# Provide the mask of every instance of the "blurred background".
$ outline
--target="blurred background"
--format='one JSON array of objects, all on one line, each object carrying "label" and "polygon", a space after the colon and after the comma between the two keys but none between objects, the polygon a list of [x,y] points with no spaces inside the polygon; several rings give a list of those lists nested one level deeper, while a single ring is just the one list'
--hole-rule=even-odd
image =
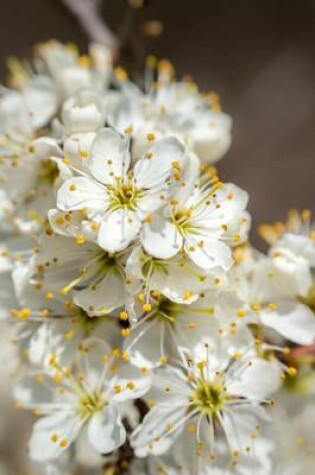
[{"label": "blurred background", "polygon": [[[315,0],[148,0],[141,9],[128,7],[128,0],[103,0],[101,7],[102,16],[111,30],[124,38],[121,62],[129,62],[132,55],[125,43],[132,39],[133,32],[138,33],[135,48],[140,55],[153,53],[160,58],[169,58],[175,65],[178,77],[187,74],[192,76],[204,91],[214,90],[220,94],[223,107],[234,119],[233,143],[228,155],[219,165],[223,179],[235,182],[250,192],[250,205],[254,226],[263,221],[283,220],[291,207],[315,209]],[[8,56],[28,57],[31,53],[33,44],[53,38],[77,43],[83,48],[87,47],[88,36],[61,0],[0,0],[0,76],[3,83],[6,77],[5,60]],[[14,435],[21,432],[21,414],[14,414],[14,433],[12,438],[12,421],[0,429],[6,436],[0,450],[10,454],[11,464],[9,475],[28,474],[23,461],[14,454],[26,452],[26,445],[16,440]],[[142,34],[148,27],[152,30],[149,36]],[[2,388],[10,383],[1,381]],[[6,409],[3,404],[1,409],[2,415]]]}]

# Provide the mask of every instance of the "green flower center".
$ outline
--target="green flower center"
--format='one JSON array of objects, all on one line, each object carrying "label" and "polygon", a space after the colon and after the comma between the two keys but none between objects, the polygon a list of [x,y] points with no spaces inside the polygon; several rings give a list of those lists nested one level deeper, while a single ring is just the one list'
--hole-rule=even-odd
[{"label": "green flower center", "polygon": [[106,403],[101,394],[95,392],[91,394],[85,394],[85,395],[81,397],[80,401],[79,410],[78,408],[79,416],[83,419],[90,418],[92,415],[101,410],[102,410]]},{"label": "green flower center", "polygon": [[44,184],[53,185],[55,182],[59,174],[57,164],[51,160],[43,160],[41,164],[40,169],[38,173],[38,178],[39,182]]},{"label": "green flower center", "polygon": [[212,416],[219,412],[225,404],[228,398],[225,389],[220,381],[208,381],[203,379],[199,379],[191,400],[191,406],[193,410],[196,410],[207,415]]},{"label": "green flower center", "polygon": [[117,179],[117,183],[114,185],[108,185],[107,188],[109,191],[111,203],[110,204],[111,209],[126,209],[134,211],[137,207],[137,204],[142,195],[142,191],[135,187],[133,183],[130,181],[126,183],[121,183],[121,180]]}]

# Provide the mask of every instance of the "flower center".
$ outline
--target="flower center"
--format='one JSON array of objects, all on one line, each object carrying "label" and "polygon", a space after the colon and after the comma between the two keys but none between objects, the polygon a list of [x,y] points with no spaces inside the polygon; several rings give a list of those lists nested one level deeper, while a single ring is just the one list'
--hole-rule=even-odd
[{"label": "flower center", "polygon": [[196,388],[195,388],[191,402],[192,409],[203,413],[211,416],[219,412],[225,404],[228,397],[225,390],[220,381],[209,381],[202,379],[198,379]]},{"label": "flower center", "polygon": [[121,183],[121,179],[117,179],[117,183],[114,185],[108,185],[107,188],[109,191],[111,201],[110,206],[113,209],[123,209],[136,210],[138,201],[142,195],[141,190],[135,187],[133,183],[130,180],[126,183]]},{"label": "flower center", "polygon": [[44,184],[53,185],[55,182],[59,174],[57,164],[51,160],[45,160],[43,161],[42,161],[40,169],[38,173],[38,178],[39,182]]},{"label": "flower center", "polygon": [[103,399],[102,395],[96,392],[94,392],[90,394],[86,394],[80,399],[80,403],[78,411],[81,418],[84,419],[89,418],[94,414],[99,411],[103,409],[107,402]]},{"label": "flower center", "polygon": [[189,228],[189,224],[191,216],[191,212],[188,208],[186,209],[180,210],[176,210],[172,217],[173,222],[176,226],[180,232],[183,232]]}]

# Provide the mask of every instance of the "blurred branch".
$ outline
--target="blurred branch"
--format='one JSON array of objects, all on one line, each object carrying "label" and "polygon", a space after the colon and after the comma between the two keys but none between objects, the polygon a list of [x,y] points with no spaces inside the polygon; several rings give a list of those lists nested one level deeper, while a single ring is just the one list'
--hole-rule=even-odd
[{"label": "blurred branch", "polygon": [[86,33],[90,40],[103,44],[110,48],[114,54],[117,52],[118,46],[118,39],[110,29],[102,18],[100,10],[102,4],[102,0],[60,0],[73,14],[77,19],[82,28]]}]

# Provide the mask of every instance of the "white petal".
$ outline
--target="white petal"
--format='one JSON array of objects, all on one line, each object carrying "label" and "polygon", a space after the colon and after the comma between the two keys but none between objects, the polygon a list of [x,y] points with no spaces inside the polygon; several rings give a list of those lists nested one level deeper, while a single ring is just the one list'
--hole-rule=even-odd
[{"label": "white petal", "polygon": [[[148,371],[143,372],[140,368],[135,367],[127,363],[120,366],[117,376],[117,378],[113,377],[110,383],[110,386],[113,391],[113,393],[111,397],[113,401],[120,402],[141,397],[148,392],[152,384],[152,373]],[[115,394],[114,387],[117,383],[124,389],[120,392]],[[128,388],[128,383],[133,382],[133,387]]]},{"label": "white petal", "polygon": [[163,348],[161,342],[164,323],[149,320],[149,321],[143,323],[132,329],[130,335],[125,340],[124,348],[128,353],[130,357],[130,361],[137,367],[145,367],[152,368],[157,366],[161,363],[161,359]]},{"label": "white petal", "polygon": [[109,268],[104,274],[102,280],[96,284],[85,289],[77,292],[74,300],[76,304],[82,307],[92,316],[97,316],[109,313],[118,307],[124,305],[126,299],[124,278],[123,278],[118,270],[114,268]]},{"label": "white petal", "polygon": [[176,138],[170,137],[169,138],[158,140],[148,149],[148,153],[152,154],[151,158],[146,158],[146,154],[136,163],[134,170],[137,186],[145,188],[151,188],[165,182],[168,177],[170,177],[172,170],[172,162],[178,162],[180,166],[181,164],[184,165],[183,161],[186,153],[185,148]]},{"label": "white petal", "polygon": [[315,319],[314,314],[307,306],[289,299],[276,302],[277,307],[276,310],[268,310],[261,312],[260,316],[263,324],[271,328],[287,339],[296,343],[303,345],[310,345],[314,343],[315,339]]},{"label": "white petal", "polygon": [[117,405],[111,405],[106,407],[101,411],[96,413],[91,419],[88,426],[88,437],[91,444],[99,453],[106,454],[111,452],[124,444],[126,437],[126,431],[122,423]]},{"label": "white petal", "polygon": [[158,215],[153,215],[151,222],[143,225],[140,237],[143,247],[147,253],[157,258],[166,259],[175,256],[182,247],[183,239],[176,226],[169,221]]},{"label": "white petal", "polygon": [[110,184],[117,178],[123,178],[130,165],[130,155],[127,146],[127,141],[118,133],[108,128],[104,128],[95,137],[92,147],[91,154],[88,160],[88,166],[94,177],[102,183],[106,184]]},{"label": "white petal", "polygon": [[90,179],[86,177],[74,177],[65,182],[58,191],[57,200],[57,204],[58,208],[65,211],[70,210],[77,210],[88,209],[103,211],[107,211],[108,201],[108,197],[105,188]]},{"label": "white petal", "polygon": [[204,239],[202,236],[199,242],[202,241],[203,245],[199,247],[196,237],[189,236],[189,241],[186,237],[185,244],[185,251],[193,262],[201,268],[206,270],[219,269],[226,271],[230,269],[233,263],[232,253],[229,247],[224,243],[218,240],[212,239]]},{"label": "white petal", "polygon": [[[39,462],[46,462],[54,459],[60,456],[76,438],[82,427],[82,421],[76,414],[72,414],[68,412],[60,412],[41,418],[34,426],[32,435],[29,444],[30,456],[32,460]],[[51,438],[56,434],[58,437],[58,441],[54,442]],[[60,443],[65,440],[64,444]]]},{"label": "white petal", "polygon": [[136,213],[128,210],[117,210],[112,212],[100,226],[97,242],[102,248],[109,252],[114,252],[119,251],[127,247],[130,242],[135,239],[140,229],[141,223],[138,218]]},{"label": "white petal", "polygon": [[257,358],[250,359],[251,365],[242,371],[239,367],[246,365],[246,361],[241,361],[240,365],[236,364],[230,369],[229,378],[226,383],[227,391],[231,394],[244,397],[251,399],[265,399],[278,390],[282,384],[281,377],[283,370],[278,362],[274,361],[268,361]]}]

